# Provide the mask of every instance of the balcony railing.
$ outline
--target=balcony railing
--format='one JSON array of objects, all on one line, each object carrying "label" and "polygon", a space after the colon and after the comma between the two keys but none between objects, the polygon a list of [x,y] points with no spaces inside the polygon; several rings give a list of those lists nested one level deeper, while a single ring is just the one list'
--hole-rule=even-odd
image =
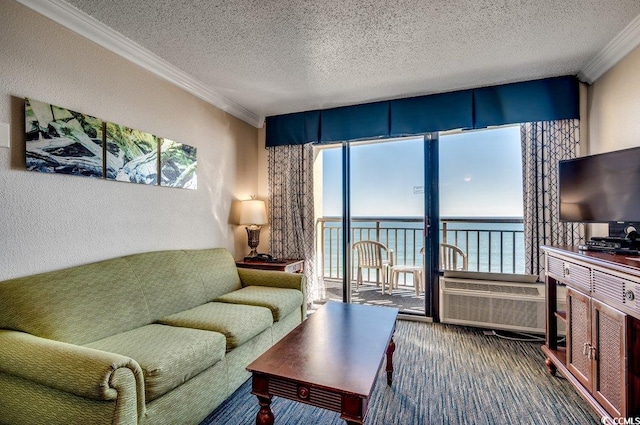
[{"label": "balcony railing", "polygon": [[[468,218],[444,218],[440,220],[439,241],[459,246],[468,256],[468,270],[473,271],[508,273],[524,273],[524,240],[522,219]],[[422,218],[354,218],[351,223],[351,242],[362,240],[373,240],[381,242],[394,251],[394,264],[423,265],[423,258],[420,252],[423,242],[424,225]],[[328,279],[342,279],[343,274],[342,253],[343,230],[341,217],[322,217],[318,221],[320,239],[321,267],[322,277]],[[365,270],[364,281],[375,281],[375,275],[369,275]],[[355,267],[355,257],[351,260]]]}]

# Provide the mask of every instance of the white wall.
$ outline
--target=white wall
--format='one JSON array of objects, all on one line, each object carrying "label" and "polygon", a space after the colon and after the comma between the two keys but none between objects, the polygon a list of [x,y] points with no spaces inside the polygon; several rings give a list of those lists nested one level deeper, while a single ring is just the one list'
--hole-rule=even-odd
[{"label": "white wall", "polygon": [[[232,224],[236,199],[244,199],[257,192],[256,166],[258,158],[256,129],[19,4],[10,0],[0,0],[0,122],[11,124],[11,149],[0,148],[0,280],[138,252],[168,249],[227,247],[238,257],[244,254],[246,243],[245,231]],[[26,171],[24,149],[24,96],[40,100],[198,147],[198,187],[196,191],[147,186],[80,177]]]},{"label": "white wall", "polygon": [[606,73],[589,87],[588,106],[589,116],[590,154],[595,154],[633,147],[640,146],[640,46],[632,52],[619,63]]},{"label": "white wall", "polygon": [[[640,80],[638,72],[640,68],[640,47],[633,50],[630,54],[596,81],[588,89],[588,105],[589,147],[588,154],[595,154],[640,146]],[[608,226],[605,224],[589,225],[589,236],[608,236]]]}]

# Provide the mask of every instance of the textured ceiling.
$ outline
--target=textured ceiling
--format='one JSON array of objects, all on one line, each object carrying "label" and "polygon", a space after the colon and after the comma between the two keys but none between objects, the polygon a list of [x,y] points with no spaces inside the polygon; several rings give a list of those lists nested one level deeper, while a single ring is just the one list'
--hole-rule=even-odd
[{"label": "textured ceiling", "polygon": [[187,73],[216,92],[260,116],[265,116],[519,81],[579,73],[640,14],[640,0],[404,0],[386,1],[364,0],[280,0],[65,0],[72,5]]}]

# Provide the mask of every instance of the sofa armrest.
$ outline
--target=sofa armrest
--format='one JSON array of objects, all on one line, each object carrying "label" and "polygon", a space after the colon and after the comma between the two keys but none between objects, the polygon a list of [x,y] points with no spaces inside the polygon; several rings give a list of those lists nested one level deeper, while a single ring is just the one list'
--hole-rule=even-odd
[{"label": "sofa armrest", "polygon": [[301,313],[303,321],[306,318],[307,298],[306,277],[300,273],[286,273],[288,272],[243,268],[238,268],[238,273],[243,287],[250,286],[264,286],[281,288],[296,289],[301,291],[303,295],[303,301]]},{"label": "sofa armrest", "polygon": [[38,337],[26,333],[8,330],[0,330],[0,371],[38,384],[94,400],[117,401],[123,404],[128,404],[134,400],[126,401],[123,397],[134,397],[139,423],[145,412],[144,386],[143,373],[137,362],[125,356],[71,344]]}]

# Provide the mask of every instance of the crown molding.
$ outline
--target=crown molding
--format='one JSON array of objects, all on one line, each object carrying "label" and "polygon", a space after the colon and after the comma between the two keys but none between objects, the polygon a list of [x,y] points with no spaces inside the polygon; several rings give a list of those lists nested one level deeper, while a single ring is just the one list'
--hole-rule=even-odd
[{"label": "crown molding", "polygon": [[20,3],[124,58],[149,71],[220,109],[242,120],[255,127],[260,128],[264,122],[264,117],[260,116],[220,94],[182,70],[178,68],[114,30],[92,17],[61,0],[16,0]]},{"label": "crown molding", "polygon": [[633,50],[640,45],[640,14],[628,25],[589,63],[578,74],[579,79],[590,84],[594,82],[606,72],[612,68]]}]

